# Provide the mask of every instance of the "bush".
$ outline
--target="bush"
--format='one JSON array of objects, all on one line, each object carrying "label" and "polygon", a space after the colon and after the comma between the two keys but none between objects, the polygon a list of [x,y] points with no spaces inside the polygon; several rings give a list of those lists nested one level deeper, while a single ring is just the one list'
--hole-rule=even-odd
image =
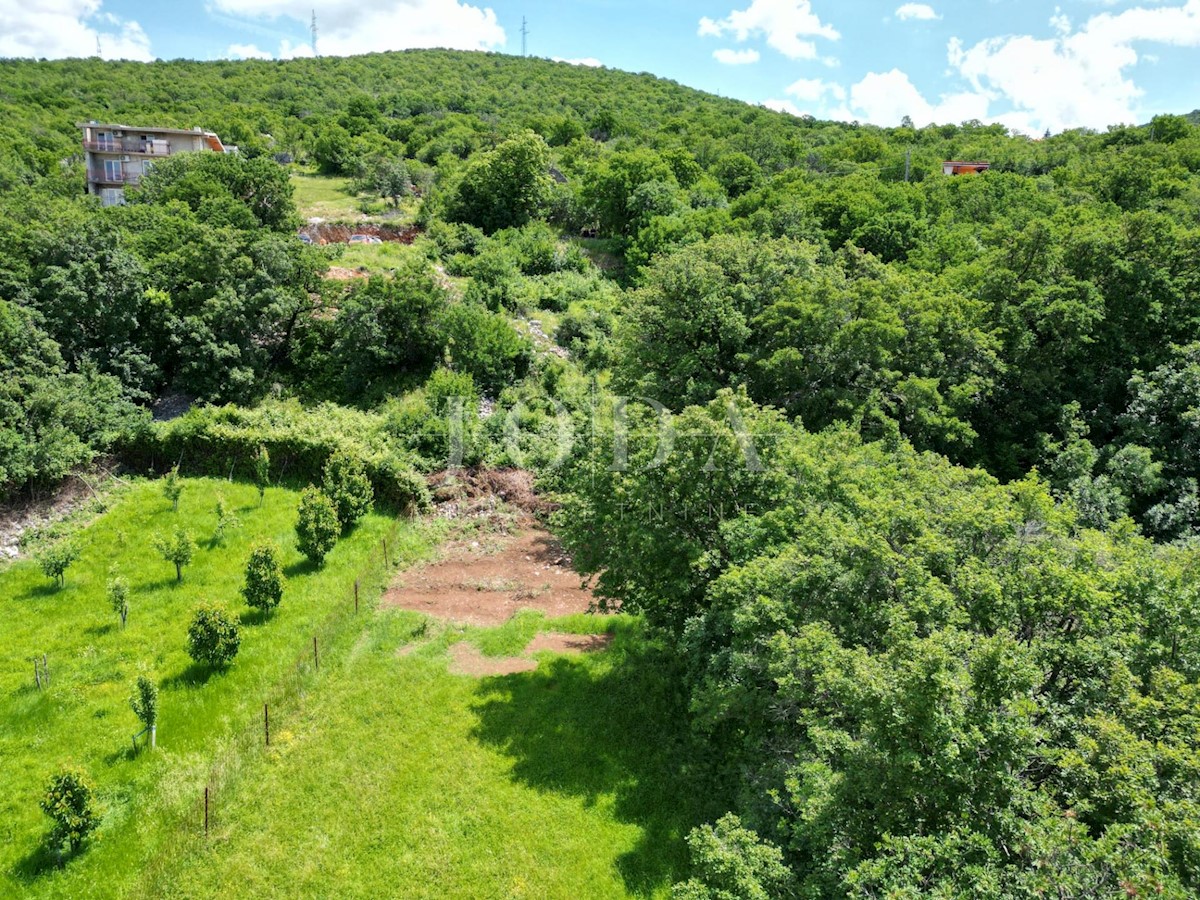
[{"label": "bush", "polygon": [[297,536],[297,548],[309,559],[318,565],[322,564],[326,555],[335,545],[341,531],[336,508],[332,500],[320,490],[311,485],[302,492],[299,504],[296,528]]},{"label": "bush", "polygon": [[187,635],[187,650],[192,659],[198,663],[214,667],[225,667],[236,657],[240,644],[240,631],[237,623],[223,607],[205,603],[196,608]]},{"label": "bush", "polygon": [[248,604],[255,609],[270,611],[276,608],[281,601],[284,585],[284,580],[278,550],[273,544],[263,543],[253,548],[245,568],[245,582],[242,589],[242,594]]},{"label": "bush", "polygon": [[82,772],[74,769],[64,768],[50,780],[40,804],[42,810],[53,820],[54,824],[49,836],[49,842],[55,850],[60,849],[63,843],[67,843],[71,852],[76,851],[100,822],[93,806],[93,792],[89,781]]},{"label": "bush", "polygon": [[69,540],[63,540],[45,549],[38,557],[39,566],[46,576],[54,579],[59,589],[65,585],[65,570],[81,555],[78,545]]},{"label": "bush", "polygon": [[371,510],[373,502],[373,490],[361,459],[346,451],[340,451],[330,457],[324,468],[323,489],[327,496],[333,501],[342,531],[347,530]]},{"label": "bush", "polygon": [[162,479],[162,490],[164,497],[171,502],[174,511],[178,511],[178,507],[183,487],[179,474],[179,466],[175,465]]},{"label": "bush", "polygon": [[743,827],[735,814],[726,814],[714,826],[706,825],[692,830],[687,841],[697,877],[674,887],[672,893],[674,900],[770,900],[793,895],[791,874],[784,864],[781,849],[761,840],[756,833]]}]

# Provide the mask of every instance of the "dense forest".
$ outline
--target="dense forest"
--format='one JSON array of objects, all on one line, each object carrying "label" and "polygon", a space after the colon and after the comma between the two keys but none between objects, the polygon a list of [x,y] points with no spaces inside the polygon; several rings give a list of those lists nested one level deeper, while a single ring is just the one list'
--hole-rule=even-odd
[{"label": "dense forest", "polygon": [[[223,62],[0,61],[0,493],[34,493],[106,453],[131,466],[250,476],[259,446],[302,487],[337,449],[358,455],[382,501],[423,505],[423,474],[453,464],[530,467],[556,502],[555,529],[607,602],[643,617],[672,657],[712,768],[738,798],[729,815],[692,832],[695,877],[675,888],[678,897],[1193,897],[1200,888],[1200,135],[1194,115],[1030,139],[978,122],[877,127],[792,117],[640,75],[488,54],[418,51],[341,59]],[[410,208],[421,234],[403,266],[353,283],[324,278],[334,252],[300,242],[291,175],[297,168],[354,181]],[[165,159],[121,207],[86,198],[78,121],[210,128],[242,152]],[[153,422],[150,409],[166,394],[196,401],[181,419]],[[988,161],[979,176],[943,176],[949,159]]]}]

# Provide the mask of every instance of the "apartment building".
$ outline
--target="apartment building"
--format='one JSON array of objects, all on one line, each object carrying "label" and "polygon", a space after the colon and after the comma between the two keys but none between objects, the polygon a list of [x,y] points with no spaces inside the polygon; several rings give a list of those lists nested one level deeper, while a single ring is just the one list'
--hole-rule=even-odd
[{"label": "apartment building", "polygon": [[181,152],[237,152],[237,146],[224,146],[216,134],[197,127],[192,130],[104,124],[93,121],[77,125],[82,130],[87,174],[87,193],[100,197],[104,206],[123,204],[125,186],[136,185],[157,159]]}]

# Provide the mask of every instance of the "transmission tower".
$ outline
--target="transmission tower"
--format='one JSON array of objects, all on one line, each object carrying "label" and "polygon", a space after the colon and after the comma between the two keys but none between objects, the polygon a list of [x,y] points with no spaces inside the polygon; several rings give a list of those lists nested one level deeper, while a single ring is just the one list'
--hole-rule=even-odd
[{"label": "transmission tower", "polygon": [[317,19],[315,10],[313,8],[311,22],[311,37],[313,56],[318,57],[318,32]]},{"label": "transmission tower", "polygon": [[522,40],[522,56],[527,57],[527,39],[529,32],[526,19],[523,15],[521,32]]}]

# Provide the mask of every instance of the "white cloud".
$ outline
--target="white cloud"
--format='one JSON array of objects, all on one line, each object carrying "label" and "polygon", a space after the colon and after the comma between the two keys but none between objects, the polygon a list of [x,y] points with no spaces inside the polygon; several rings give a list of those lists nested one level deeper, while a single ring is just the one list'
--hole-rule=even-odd
[{"label": "white cloud", "polygon": [[113,59],[151,60],[150,40],[139,24],[102,11],[102,0],[0,0],[0,21],[4,22],[0,35],[0,57],[28,57],[41,58],[85,57],[97,55],[98,45],[102,58]]},{"label": "white cloud", "polygon": [[799,79],[785,89],[785,93],[802,101],[813,103],[821,101],[827,94],[839,101],[844,101],[846,97],[846,90],[839,84],[818,79]]},{"label": "white cloud", "polygon": [[721,48],[713,52],[713,57],[719,62],[726,65],[744,65],[757,63],[761,58],[760,53],[753,49],[735,50],[727,48]]},{"label": "white cloud", "polygon": [[552,61],[557,62],[565,63],[573,65],[594,68],[603,67],[603,63],[598,59],[590,57],[580,58],[573,58],[551,57]]},{"label": "white cloud", "polygon": [[1030,133],[1084,126],[1097,128],[1146,118],[1146,112],[1138,108],[1142,92],[1126,72],[1143,59],[1134,45],[1152,43],[1182,47],[1200,47],[1200,0],[1191,0],[1179,5],[1131,8],[1118,13],[1101,12],[1074,30],[1067,18],[1057,11],[1050,24],[1058,36],[1046,39],[1023,35],[989,38],[968,48],[958,39],[951,40],[948,51],[950,66],[990,99],[1010,104],[1013,111],[998,118],[1010,126]]},{"label": "white cloud", "polygon": [[232,44],[226,49],[225,57],[232,59],[273,59],[272,53],[262,50],[253,44]]},{"label": "white cloud", "polygon": [[835,118],[856,119],[882,126],[896,126],[907,115],[918,127],[932,123],[960,122],[976,119],[983,120],[987,118],[989,103],[987,96],[980,93],[963,92],[944,96],[935,103],[929,103],[902,70],[893,69],[885,73],[870,73],[850,88],[847,106],[832,113]]},{"label": "white cloud", "polygon": [[798,117],[805,115],[802,111],[794,102],[784,99],[767,99],[761,104],[767,108],[779,112],[783,112]]},{"label": "white cloud", "polygon": [[[325,0],[318,10],[318,49],[321,54],[339,56],[396,49],[439,47],[462,49],[490,49],[505,45],[506,36],[492,8],[482,8],[454,0]],[[283,17],[308,25],[312,15],[312,0],[212,0],[215,9],[229,14],[268,19]],[[303,44],[286,43],[280,55],[306,55]]]},{"label": "white cloud", "polygon": [[897,18],[903,21],[912,20],[930,21],[942,18],[929,4],[909,2],[903,4],[896,10],[895,14]]},{"label": "white cloud", "polygon": [[734,10],[725,18],[718,20],[705,17],[700,20],[698,32],[700,36],[720,37],[731,33],[739,43],[754,37],[762,37],[770,47],[792,59],[816,59],[818,55],[815,42],[809,38],[819,37],[836,41],[841,37],[834,28],[822,22],[812,9],[810,0],[753,0],[745,10]]}]

